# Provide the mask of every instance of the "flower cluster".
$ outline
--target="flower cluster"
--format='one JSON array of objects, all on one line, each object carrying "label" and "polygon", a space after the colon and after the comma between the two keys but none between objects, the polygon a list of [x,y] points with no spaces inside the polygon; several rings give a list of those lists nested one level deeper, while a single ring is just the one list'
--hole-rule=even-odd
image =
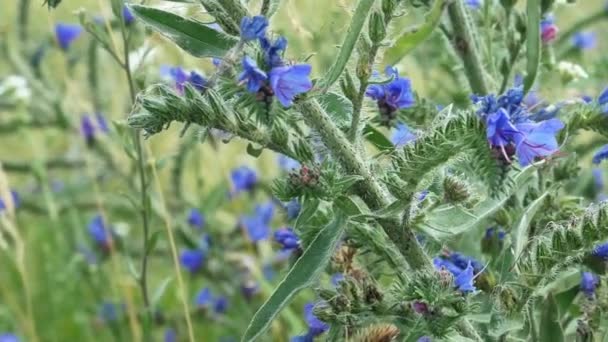
[{"label": "flower cluster", "polygon": [[210,288],[206,287],[198,292],[194,300],[195,307],[199,310],[207,310],[211,307],[216,314],[222,314],[227,310],[228,306],[228,299],[224,296],[213,296]]},{"label": "flower cluster", "polygon": [[312,342],[314,338],[320,335],[329,330],[329,325],[326,323],[320,320],[314,315],[313,311],[315,304],[311,303],[307,303],[304,307],[304,314],[306,322],[308,326],[308,331],[306,334],[293,337],[290,342]]},{"label": "flower cluster", "polygon": [[246,216],[241,219],[241,224],[246,231],[249,238],[252,242],[256,242],[267,239],[269,237],[271,230],[270,223],[274,215],[274,205],[271,201],[266,203],[257,205],[255,208],[254,214],[250,216]]},{"label": "flower cluster", "polygon": [[288,65],[282,60],[282,55],[287,46],[287,40],[282,36],[273,41],[266,36],[267,20],[260,15],[252,18],[246,17],[241,21],[241,38],[245,41],[258,40],[263,53],[263,62],[261,68],[253,58],[246,55],[243,57],[242,64],[243,70],[238,79],[239,83],[246,84],[246,91],[256,95],[257,101],[270,103],[275,96],[284,107],[291,106],[296,96],[309,91],[313,87],[310,78],[311,68],[310,64],[302,64]]},{"label": "flower cluster", "polygon": [[198,90],[203,91],[207,83],[207,81],[204,76],[197,72],[193,70],[188,73],[183,68],[176,66],[162,66],[161,69],[161,76],[167,78],[171,79],[174,83],[175,88],[179,94],[183,94],[185,85],[190,84]]},{"label": "flower cluster", "polygon": [[472,95],[472,99],[479,107],[478,114],[486,123],[486,132],[488,141],[492,149],[497,150],[497,158],[507,163],[511,163],[512,156],[516,154],[520,165],[526,166],[532,163],[535,159],[549,156],[558,151],[558,145],[555,135],[565,126],[559,119],[551,118],[541,121],[533,114],[529,110],[523,103],[524,98],[523,87],[520,83],[505,94],[497,98],[493,95],[481,97]]},{"label": "flower cluster", "polygon": [[385,68],[385,75],[393,79],[385,84],[373,84],[368,87],[365,94],[377,102],[381,117],[381,121],[384,123],[390,123],[396,116],[396,110],[408,108],[414,105],[415,99],[412,89],[411,82],[408,78],[400,77],[396,68],[389,66]]},{"label": "flower cluster", "polygon": [[109,133],[109,127],[105,118],[101,113],[97,113],[93,116],[88,114],[83,114],[81,118],[80,127],[81,133],[88,145],[92,145],[95,141],[96,137],[100,134],[105,134]]},{"label": "flower cluster", "polygon": [[454,284],[457,290],[466,293],[475,291],[474,280],[477,274],[479,274],[483,269],[483,265],[475,259],[463,255],[459,253],[454,252],[447,255],[434,258],[433,261],[435,268],[440,271],[445,270],[450,272],[454,278]]}]

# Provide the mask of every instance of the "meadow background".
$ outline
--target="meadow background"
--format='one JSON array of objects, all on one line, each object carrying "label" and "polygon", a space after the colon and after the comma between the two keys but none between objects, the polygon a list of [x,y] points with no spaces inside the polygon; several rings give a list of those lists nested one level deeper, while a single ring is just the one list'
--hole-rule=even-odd
[{"label": "meadow background", "polygon": [[[138,273],[142,245],[136,176],[130,159],[125,152],[125,119],[129,112],[129,92],[125,76],[105,51],[97,51],[98,90],[90,88],[89,50],[91,38],[85,31],[67,52],[57,49],[53,31],[57,23],[78,23],[76,11],[83,9],[91,16],[113,17],[109,0],[65,0],[56,10],[48,10],[41,0],[30,0],[26,41],[19,37],[19,0],[2,0],[0,7],[0,81],[13,74],[28,78],[29,98],[13,103],[0,103],[0,197],[6,198],[12,189],[20,195],[14,213],[0,214],[5,230],[0,236],[0,333],[16,334],[23,341],[142,341],[142,300],[134,273]],[[166,232],[167,226],[174,231],[179,252],[208,235],[211,241],[203,270],[195,275],[181,268],[196,341],[237,341],[256,310],[279,280],[289,263],[272,239],[253,245],[238,226],[241,218],[252,213],[256,204],[268,202],[273,178],[285,174],[275,154],[267,150],[257,159],[246,153],[246,144],[236,140],[227,145],[220,141],[197,143],[198,132],[193,127],[180,139],[177,124],[166,133],[144,141],[153,178],[150,185],[152,210],[151,229],[158,237],[149,265],[149,288],[154,300],[153,340],[160,341],[175,333],[177,340],[188,340],[179,286]],[[314,76],[322,75],[332,62],[347,25],[353,4],[350,0],[283,0],[270,28],[289,39],[288,57],[300,60],[310,55]],[[398,65],[402,73],[410,78],[418,94],[439,104],[466,103],[467,91],[446,77],[446,68],[454,67],[449,57],[437,53],[441,38],[433,37]],[[209,59],[194,59],[156,34],[146,34],[140,26],[139,49],[131,53],[135,61],[148,49],[147,57],[133,69],[138,85],[166,82],[161,75],[162,66],[169,65],[210,74],[214,66]],[[585,67],[590,78],[554,88],[559,79],[557,72],[543,74],[538,91],[549,101],[576,95],[596,95],[608,78],[605,35],[608,24],[602,22],[590,28],[598,34],[598,47],[572,58]],[[312,292],[298,298],[273,326],[270,339],[283,342],[307,329],[302,307],[312,299]],[[562,30],[605,5],[603,1],[586,0],[575,7],[561,6],[555,11],[556,23]],[[117,232],[116,244],[110,254],[99,249],[88,230],[94,216],[101,215]],[[96,136],[94,146],[87,144],[79,129],[82,115],[94,113],[97,106],[110,124],[109,132]],[[256,171],[260,184],[255,192],[231,196],[231,170],[245,165]],[[205,287],[228,300],[225,312],[218,313],[211,307],[197,307],[195,297]],[[198,4],[187,5],[162,1],[146,2],[209,21]],[[423,13],[413,10],[404,14],[392,27],[395,32],[421,20]],[[204,227],[198,230],[187,223],[190,209],[197,208],[205,217]],[[289,226],[286,210],[276,204],[272,227]],[[44,50],[38,75],[28,66],[32,58]],[[259,1],[250,1],[251,8],[258,8]],[[113,41],[120,42],[119,34],[114,32]],[[582,141],[595,138],[583,135]],[[329,275],[322,280],[330,284]]]}]

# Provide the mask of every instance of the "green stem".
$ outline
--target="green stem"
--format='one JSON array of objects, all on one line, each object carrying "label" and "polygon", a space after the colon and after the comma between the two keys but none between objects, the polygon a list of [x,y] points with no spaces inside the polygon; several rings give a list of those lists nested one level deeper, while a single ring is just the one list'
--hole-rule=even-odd
[{"label": "green stem", "polygon": [[602,11],[598,12],[580,20],[573,25],[564,32],[560,34],[560,36],[557,41],[556,44],[561,47],[567,42],[569,41],[570,37],[574,35],[575,33],[580,31],[586,27],[594,24],[604,19],[608,18],[608,11],[603,8],[602,7]]},{"label": "green stem", "polygon": [[28,37],[29,15],[30,0],[21,0],[19,4],[18,21],[18,34],[20,41],[24,43],[27,42]]},{"label": "green stem", "polygon": [[468,16],[466,10],[463,0],[455,0],[448,8],[447,12],[453,28],[453,46],[463,62],[464,70],[473,93],[480,95],[488,94],[489,90],[486,81],[481,59],[474,39],[473,29],[468,20]]},{"label": "green stem", "polygon": [[[85,166],[84,160],[74,160],[59,158],[55,159],[49,159],[45,160],[42,166],[46,169],[68,169],[81,168]],[[30,162],[10,161],[3,160],[5,161],[0,161],[4,170],[5,171],[10,172],[23,173],[36,171]]]}]

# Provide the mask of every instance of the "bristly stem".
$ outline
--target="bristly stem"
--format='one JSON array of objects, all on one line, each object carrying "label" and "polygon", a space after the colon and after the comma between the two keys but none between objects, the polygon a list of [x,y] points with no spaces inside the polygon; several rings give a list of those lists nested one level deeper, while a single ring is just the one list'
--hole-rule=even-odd
[{"label": "bristly stem", "polygon": [[452,43],[454,48],[462,60],[465,73],[470,85],[472,92],[479,95],[483,95],[488,94],[489,90],[486,81],[481,59],[475,42],[471,24],[468,19],[464,2],[463,0],[455,0],[448,8],[447,12],[453,29],[453,33]]}]

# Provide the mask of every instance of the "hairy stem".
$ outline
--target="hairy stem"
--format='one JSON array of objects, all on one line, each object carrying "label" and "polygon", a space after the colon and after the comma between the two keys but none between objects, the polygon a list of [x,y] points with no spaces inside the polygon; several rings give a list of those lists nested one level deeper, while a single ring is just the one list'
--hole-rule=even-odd
[{"label": "hairy stem", "polygon": [[481,59],[474,40],[474,35],[472,31],[472,27],[468,20],[465,5],[463,0],[457,0],[448,6],[447,12],[453,29],[452,45],[462,60],[465,73],[473,93],[480,95],[486,95],[489,91],[485,77]]}]

